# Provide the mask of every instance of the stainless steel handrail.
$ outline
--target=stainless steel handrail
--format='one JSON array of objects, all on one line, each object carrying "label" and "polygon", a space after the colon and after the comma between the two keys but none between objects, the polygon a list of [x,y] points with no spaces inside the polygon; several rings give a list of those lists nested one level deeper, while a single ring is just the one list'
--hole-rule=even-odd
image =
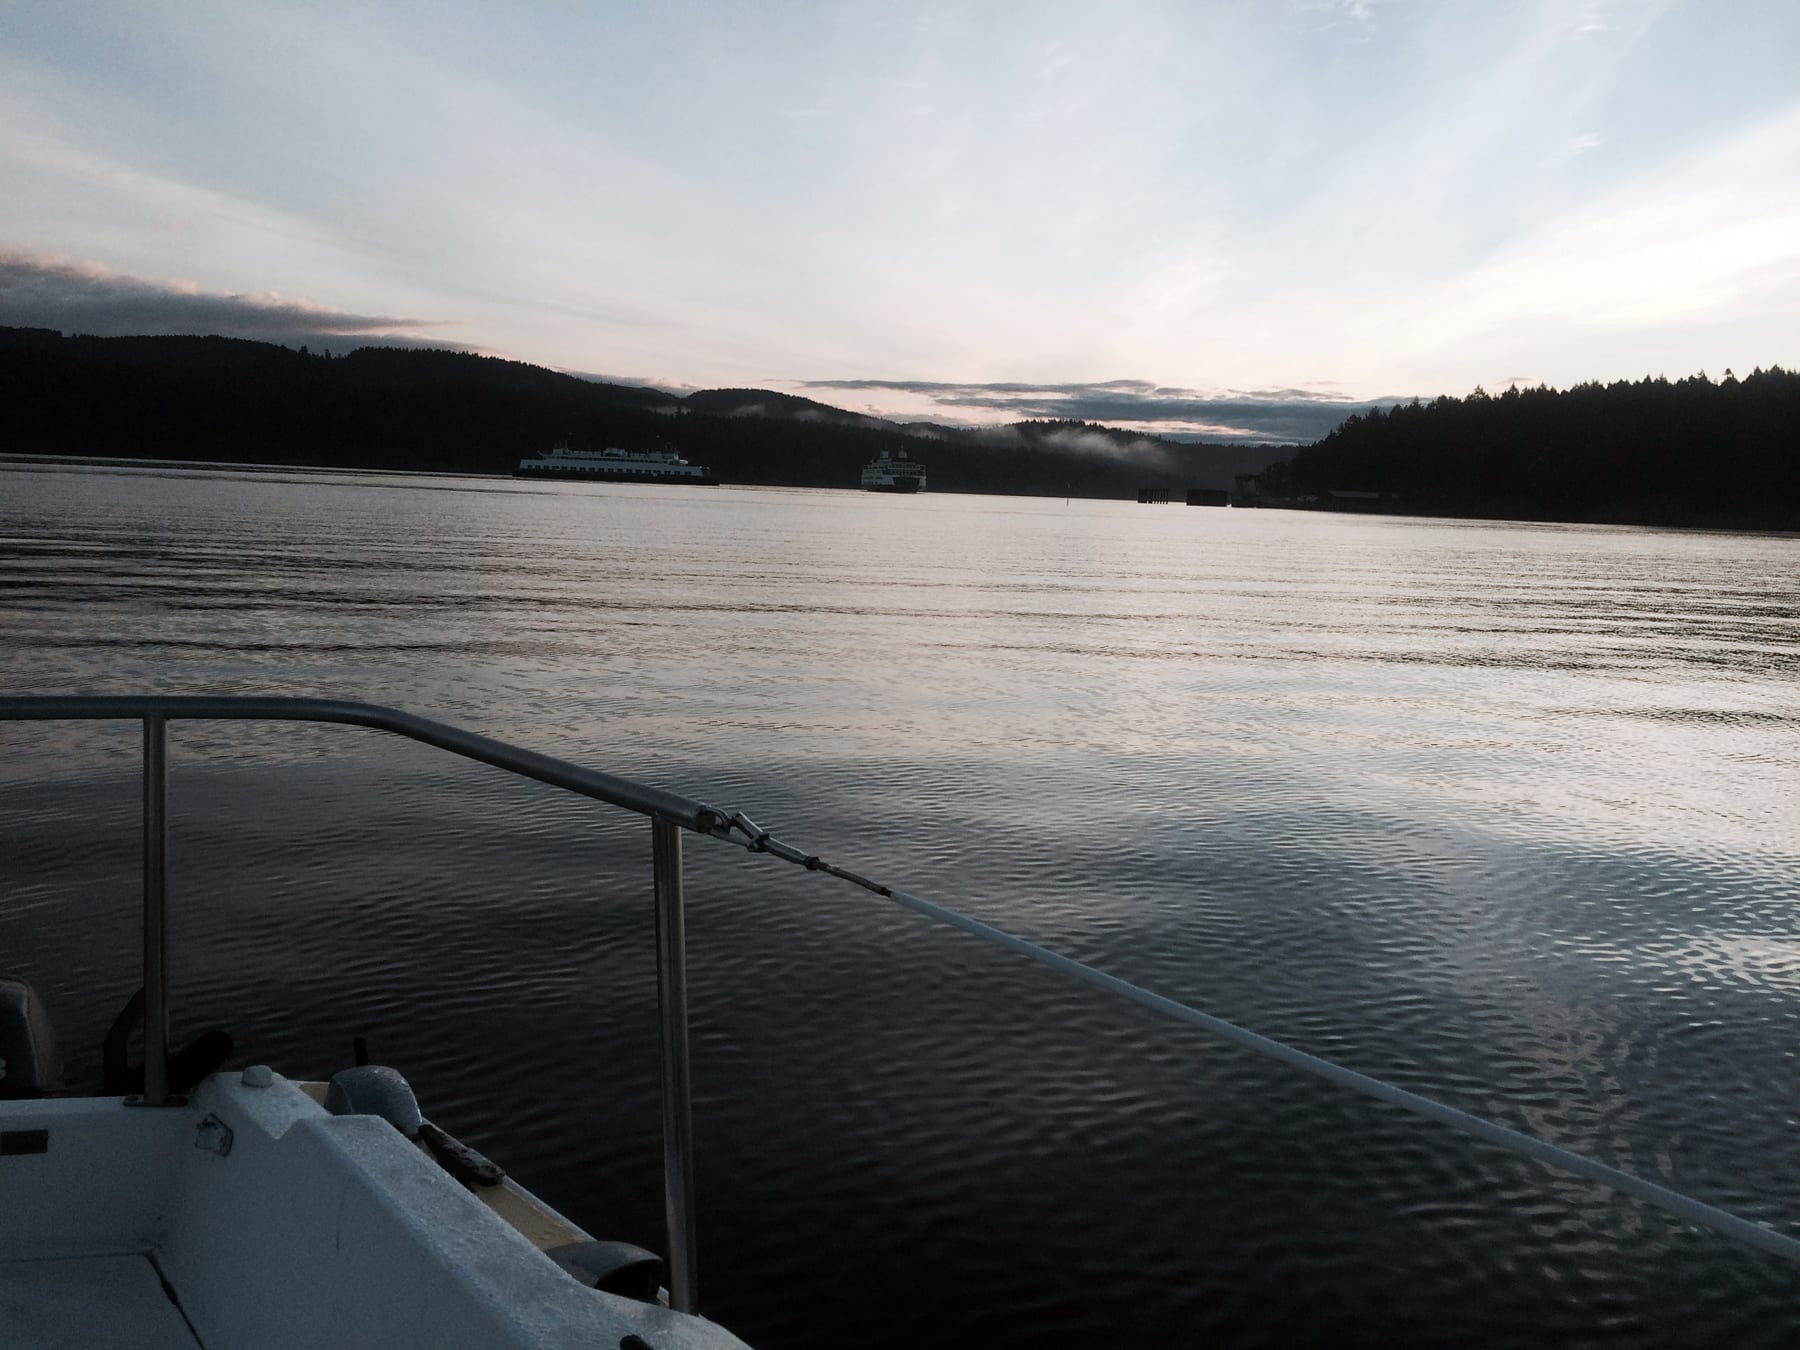
[{"label": "stainless steel handrail", "polygon": [[167,872],[167,724],[172,720],[299,721],[354,725],[386,731],[645,816],[651,821],[661,1043],[664,1161],[663,1170],[671,1303],[677,1311],[696,1311],[693,1157],[681,829],[724,836],[729,830],[727,814],[688,798],[556,759],[380,705],[336,700],[252,697],[0,696],[0,721],[135,720],[143,725],[143,956],[145,999],[145,1106],[171,1104],[168,1076]]},{"label": "stainless steel handrail", "polygon": [[680,834],[674,824],[653,818],[652,826],[661,1061],[664,1069],[662,1094],[665,1218],[668,1237],[671,1302],[679,1309],[691,1309],[696,1297],[694,1199],[690,1173],[693,1157],[686,947]]},{"label": "stainless steel handrail", "polygon": [[166,719],[155,714],[143,717],[143,865],[142,950],[145,975],[145,1055],[143,1097],[145,1104],[158,1107],[169,1101],[168,1052],[166,859],[167,855],[167,796]]},{"label": "stainless steel handrail", "polygon": [[727,814],[689,798],[600,772],[384,706],[353,701],[272,697],[98,696],[0,696],[0,720],[195,720],[296,721],[348,724],[386,731],[647,816],[658,817],[698,833],[723,833]]}]

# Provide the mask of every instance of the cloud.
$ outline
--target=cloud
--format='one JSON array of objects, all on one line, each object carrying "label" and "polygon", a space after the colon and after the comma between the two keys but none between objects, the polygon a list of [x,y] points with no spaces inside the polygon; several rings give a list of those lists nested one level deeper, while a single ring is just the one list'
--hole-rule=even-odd
[{"label": "cloud", "polygon": [[863,379],[806,381],[798,387],[811,390],[858,391],[924,400],[938,420],[962,423],[989,421],[998,413],[1012,420],[1059,419],[1100,422],[1114,427],[1185,439],[1198,438],[1266,443],[1294,443],[1315,441],[1351,414],[1398,400],[1354,401],[1331,394],[1297,388],[1213,393],[1137,380],[1044,384],[1015,382],[965,383]]},{"label": "cloud", "polygon": [[1731,323],[1762,308],[1780,315],[1791,334],[1793,305],[1800,292],[1800,101],[1722,143],[1711,144],[1548,221],[1449,285],[1410,303],[1411,317],[1391,313],[1372,317],[1371,329],[1404,336],[1421,348],[1448,349],[1494,331],[1526,332],[1537,326],[1581,334],[1590,341],[1600,332],[1672,334],[1708,323]]},{"label": "cloud", "polygon": [[1013,425],[989,425],[970,428],[968,433],[976,442],[1005,447],[1040,445],[1078,454],[1130,462],[1146,468],[1173,468],[1168,446],[1148,438],[1125,441],[1098,431],[1082,428],[1060,428],[1040,437],[1026,437]]},{"label": "cloud", "polygon": [[468,346],[424,337],[414,330],[442,327],[444,323],[408,317],[353,314],[270,293],[252,295],[208,293],[186,283],[154,281],[119,273],[98,264],[18,249],[0,248],[0,324],[100,336],[169,335],[216,335],[291,344],[306,343],[340,351],[363,345]]},{"label": "cloud", "polygon": [[680,397],[696,391],[701,385],[660,377],[606,373],[566,367],[554,367],[560,373],[591,382],[648,389]]},{"label": "cloud", "polygon": [[1298,13],[1314,20],[1314,31],[1323,32],[1338,28],[1349,28],[1359,41],[1367,41],[1377,27],[1375,10],[1381,5],[1392,0],[1299,0],[1295,7]]}]

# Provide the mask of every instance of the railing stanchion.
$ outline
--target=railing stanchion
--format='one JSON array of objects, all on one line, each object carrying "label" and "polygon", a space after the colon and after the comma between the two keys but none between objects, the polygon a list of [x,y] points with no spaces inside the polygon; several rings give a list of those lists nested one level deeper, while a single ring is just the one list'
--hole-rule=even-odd
[{"label": "railing stanchion", "polygon": [[168,1099],[168,1025],[166,885],[167,797],[166,718],[152,713],[143,718],[144,833],[143,838],[143,956],[145,1003],[144,1045],[145,1049],[143,1100],[150,1106],[164,1106]]},{"label": "railing stanchion", "polygon": [[682,1312],[696,1312],[696,1293],[692,1124],[685,931],[680,827],[655,815],[651,818],[656,919],[658,988],[661,1037],[664,1196],[672,1308]]}]

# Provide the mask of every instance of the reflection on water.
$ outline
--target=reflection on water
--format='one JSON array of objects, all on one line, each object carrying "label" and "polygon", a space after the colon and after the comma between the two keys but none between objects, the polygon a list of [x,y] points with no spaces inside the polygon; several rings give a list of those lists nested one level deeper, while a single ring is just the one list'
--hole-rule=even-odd
[{"label": "reflection on water", "polygon": [[[374,475],[0,470],[0,677],[9,691],[282,693],[366,697],[738,807],[790,838],[1222,1015],[1800,1233],[1800,1149],[1793,1108],[1800,983],[1800,542],[1791,538],[930,496],[537,485]],[[1800,1330],[1795,1272],[1626,1202],[1248,1059],[810,876],[696,840],[690,847],[704,1304],[760,1344],[1789,1344]],[[640,823],[352,729],[181,727],[173,767],[179,1025],[229,1025],[248,1052],[299,1073],[329,1073],[359,1033],[413,1078],[427,1107],[598,1231],[659,1245],[648,837]],[[49,993],[77,1074],[97,1072],[99,1034],[134,982],[135,744],[128,728],[0,729],[0,954]]]}]

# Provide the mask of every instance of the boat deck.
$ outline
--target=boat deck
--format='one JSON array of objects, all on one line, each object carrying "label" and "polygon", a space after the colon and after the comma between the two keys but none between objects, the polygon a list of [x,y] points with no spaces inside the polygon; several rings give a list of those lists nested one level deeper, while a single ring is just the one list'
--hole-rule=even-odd
[{"label": "boat deck", "polygon": [[134,1347],[140,1350],[199,1350],[199,1345],[150,1259],[141,1253],[0,1262],[0,1338],[10,1350],[96,1350],[101,1347]]},{"label": "boat deck", "polygon": [[135,1347],[231,1350],[392,1350],[483,1350],[611,1347],[636,1339],[664,1350],[723,1350],[743,1343],[705,1320],[587,1286],[543,1252],[583,1232],[507,1180],[471,1191],[381,1116],[330,1113],[301,1085],[262,1069],[212,1075],[186,1100],[163,1107],[135,1106],[118,1097],[0,1100],[0,1347]]}]

